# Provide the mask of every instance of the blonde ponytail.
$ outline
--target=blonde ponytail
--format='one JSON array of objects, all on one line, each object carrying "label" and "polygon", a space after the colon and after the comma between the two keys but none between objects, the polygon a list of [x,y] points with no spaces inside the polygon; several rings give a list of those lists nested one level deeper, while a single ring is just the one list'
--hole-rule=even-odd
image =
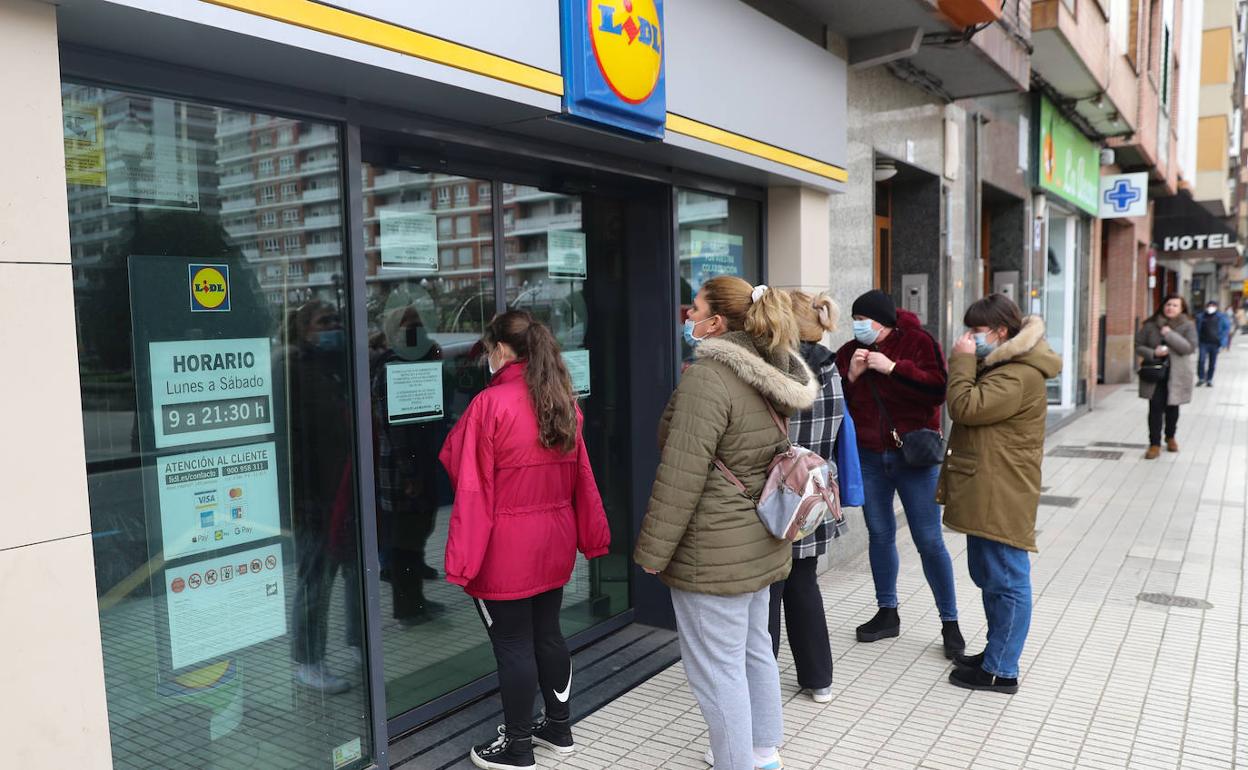
[{"label": "blonde ponytail", "polygon": [[748,282],[736,276],[718,276],[705,282],[700,289],[713,314],[721,316],[730,331],[745,331],[755,338],[761,348],[771,353],[779,349],[797,349],[798,327],[792,311],[789,293],[775,288],[760,292],[757,302],[753,297],[756,289]]},{"label": "blonde ponytail", "polygon": [[790,292],[792,308],[798,327],[799,337],[801,341],[816,343],[822,340],[824,333],[836,330],[840,312],[838,305],[824,291],[814,296],[798,291]]}]

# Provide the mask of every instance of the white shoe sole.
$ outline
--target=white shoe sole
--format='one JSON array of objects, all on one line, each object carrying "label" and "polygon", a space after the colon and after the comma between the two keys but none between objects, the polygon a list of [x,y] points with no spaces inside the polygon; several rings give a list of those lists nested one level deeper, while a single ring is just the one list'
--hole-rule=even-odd
[{"label": "white shoe sole", "polygon": [[541,747],[562,755],[568,755],[574,753],[576,749],[575,744],[566,747],[557,745],[544,740],[534,735],[532,739],[534,746]]},{"label": "white shoe sole", "polygon": [[833,699],[832,693],[824,694],[817,694],[813,692],[809,692],[809,695],[815,703],[823,704],[830,703]]},{"label": "white shoe sole", "polygon": [[490,762],[480,757],[473,748],[470,752],[470,760],[475,766],[484,770],[536,770],[537,764],[524,765],[500,764]]}]

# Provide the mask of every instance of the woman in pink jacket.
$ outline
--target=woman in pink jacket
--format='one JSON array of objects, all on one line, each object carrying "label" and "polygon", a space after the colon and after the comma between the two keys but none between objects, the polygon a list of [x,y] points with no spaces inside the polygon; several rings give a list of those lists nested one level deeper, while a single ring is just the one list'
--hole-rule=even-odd
[{"label": "woman in pink jacket", "polygon": [[[578,549],[588,560],[607,554],[611,535],[581,433],[583,421],[559,347],[551,332],[526,312],[512,311],[492,319],[483,337],[492,381],[473,401],[447,439],[439,457],[451,479],[455,494],[445,558],[446,577],[473,597],[496,654],[505,721],[497,738],[472,748],[470,759],[477,767],[496,770],[535,767],[533,744],[562,753],[574,750],[570,724],[571,659],[558,622],[563,587],[569,581]],[[545,715],[535,722],[531,708],[539,683],[545,704]]]}]

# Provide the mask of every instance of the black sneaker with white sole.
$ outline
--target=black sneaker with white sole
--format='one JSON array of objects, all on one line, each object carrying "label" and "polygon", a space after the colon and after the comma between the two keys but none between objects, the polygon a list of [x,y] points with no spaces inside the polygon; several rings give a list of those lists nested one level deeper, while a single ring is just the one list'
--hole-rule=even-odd
[{"label": "black sneaker with white sole", "polygon": [[484,770],[536,770],[532,738],[514,738],[507,735],[505,730],[500,728],[498,737],[491,742],[479,744],[470,751],[470,760],[475,766]]},{"label": "black sneaker with white sole", "polygon": [[569,721],[559,721],[544,717],[532,725],[531,730],[532,741],[534,745],[562,754],[569,754],[575,751],[575,745]]}]

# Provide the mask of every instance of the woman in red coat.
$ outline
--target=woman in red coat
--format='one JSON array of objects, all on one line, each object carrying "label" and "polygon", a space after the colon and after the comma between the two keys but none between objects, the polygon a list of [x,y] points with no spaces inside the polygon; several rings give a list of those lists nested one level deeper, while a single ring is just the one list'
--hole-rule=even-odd
[{"label": "woman in red coat", "polygon": [[[498,770],[535,767],[533,744],[566,754],[574,750],[570,724],[571,659],[559,625],[562,590],[570,578],[578,549],[588,560],[607,554],[610,538],[607,520],[581,434],[582,418],[558,344],[549,330],[524,311],[510,311],[491,320],[483,337],[492,381],[472,402],[447,439],[439,457],[451,479],[455,494],[445,558],[446,577],[473,597],[495,653],[506,724],[496,739],[473,747],[469,757],[477,767]],[[544,717],[534,723],[531,705],[539,685],[545,704]]]}]

